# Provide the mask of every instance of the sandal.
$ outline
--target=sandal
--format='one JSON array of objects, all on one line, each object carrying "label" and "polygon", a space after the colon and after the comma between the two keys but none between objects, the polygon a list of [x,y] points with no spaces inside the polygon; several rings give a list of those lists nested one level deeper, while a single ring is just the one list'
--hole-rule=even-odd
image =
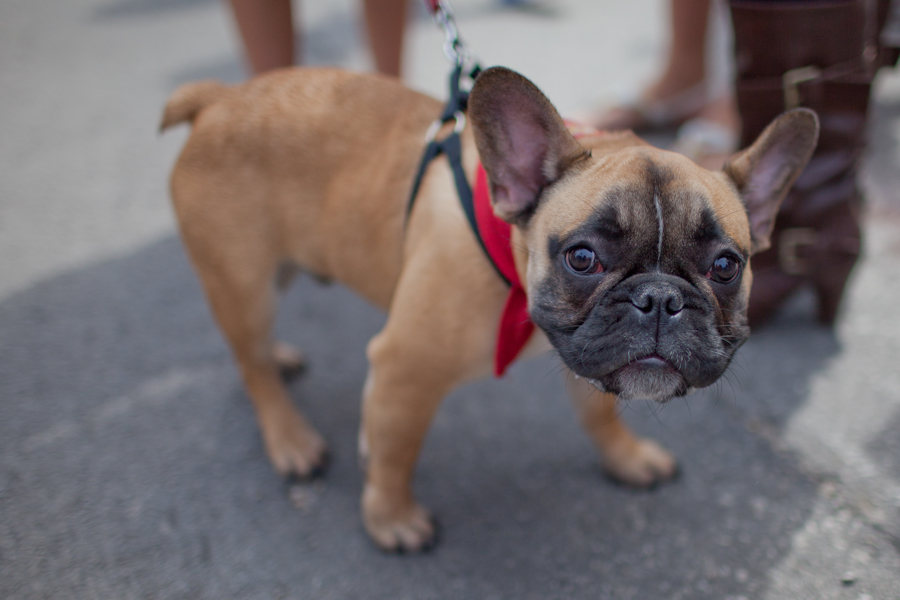
[{"label": "sandal", "polygon": [[670,149],[689,158],[701,166],[715,170],[720,169],[737,149],[738,145],[738,132],[723,124],[701,117],[686,122],[679,128],[675,142]]},{"label": "sandal", "polygon": [[633,99],[599,113],[595,113],[588,121],[600,130],[614,131],[631,129],[637,131],[669,128],[678,126],[698,114],[708,102],[707,82],[700,82],[665,100],[648,101],[638,98]]}]

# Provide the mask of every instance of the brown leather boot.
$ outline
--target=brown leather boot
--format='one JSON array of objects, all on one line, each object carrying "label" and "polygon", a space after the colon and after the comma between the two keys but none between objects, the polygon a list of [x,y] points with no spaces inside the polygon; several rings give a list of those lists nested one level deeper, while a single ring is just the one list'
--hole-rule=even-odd
[{"label": "brown leather boot", "polygon": [[748,314],[751,326],[759,324],[772,315],[785,299],[801,286],[810,283],[818,296],[818,321],[833,324],[848,277],[859,256],[861,245],[860,215],[863,199],[857,183],[859,160],[865,147],[865,127],[871,82],[878,66],[897,57],[879,45],[878,38],[888,7],[887,0],[788,1],[731,1],[731,11],[735,34],[737,101],[743,124],[742,140],[751,142],[777,114],[799,105],[811,108],[819,114],[821,126],[819,145],[809,164],[785,200],[775,225],[771,248],[753,257],[754,280]]}]

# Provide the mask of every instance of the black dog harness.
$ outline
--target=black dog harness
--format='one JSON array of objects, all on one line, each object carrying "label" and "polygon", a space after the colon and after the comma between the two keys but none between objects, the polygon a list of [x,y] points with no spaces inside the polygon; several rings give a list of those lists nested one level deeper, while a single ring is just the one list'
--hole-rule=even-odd
[{"label": "black dog harness", "polygon": [[[457,64],[450,77],[450,98],[440,118],[433,123],[426,137],[428,142],[414,180],[406,214],[409,218],[425,172],[429,164],[442,153],[446,155],[452,171],[460,203],[476,239],[496,272],[510,288],[499,325],[494,362],[494,375],[500,378],[519,354],[530,338],[534,330],[527,308],[527,297],[516,268],[511,245],[511,226],[494,215],[490,197],[487,175],[480,163],[477,167],[474,192],[467,179],[462,165],[460,133],[464,128],[468,93],[460,89],[460,81],[463,75],[462,65]],[[435,139],[438,129],[454,120],[454,130],[442,140]],[[473,81],[481,71],[476,65],[467,75]]]}]

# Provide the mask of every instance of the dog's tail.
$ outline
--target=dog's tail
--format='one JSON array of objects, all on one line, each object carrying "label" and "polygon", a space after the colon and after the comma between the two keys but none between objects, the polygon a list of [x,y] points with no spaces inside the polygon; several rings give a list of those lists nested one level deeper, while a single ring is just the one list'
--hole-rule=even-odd
[{"label": "dog's tail", "polygon": [[219,81],[211,80],[205,80],[180,86],[172,95],[166,105],[160,127],[161,132],[174,125],[184,122],[192,122],[204,108],[226,96],[231,89]]}]

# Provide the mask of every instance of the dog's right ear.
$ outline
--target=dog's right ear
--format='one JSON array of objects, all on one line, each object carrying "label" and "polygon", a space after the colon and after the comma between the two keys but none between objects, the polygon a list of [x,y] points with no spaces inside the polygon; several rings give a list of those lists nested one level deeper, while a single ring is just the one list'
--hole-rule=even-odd
[{"label": "dog's right ear", "polygon": [[770,238],[778,211],[782,201],[807,164],[817,144],[819,125],[817,115],[809,109],[797,108],[782,114],[773,121],[750,147],[733,157],[723,168],[724,173],[731,179],[738,191],[747,211],[751,232],[751,255],[770,247]]},{"label": "dog's right ear", "polygon": [[509,223],[524,225],[536,208],[541,191],[556,180],[573,164],[590,155],[568,131],[561,117],[549,101],[533,83],[514,71],[501,67],[494,67],[484,71],[477,77],[468,102],[468,119],[472,123],[477,147],[489,181],[495,214]]}]

